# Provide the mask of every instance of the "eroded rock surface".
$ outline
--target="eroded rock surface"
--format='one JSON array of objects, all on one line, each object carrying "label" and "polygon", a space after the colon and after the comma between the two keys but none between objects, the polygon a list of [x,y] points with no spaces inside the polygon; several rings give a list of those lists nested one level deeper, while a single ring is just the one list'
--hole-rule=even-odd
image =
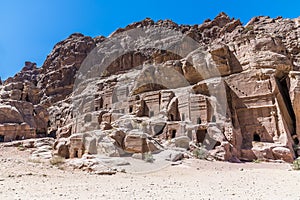
[{"label": "eroded rock surface", "polygon": [[[179,25],[169,20],[160,20],[155,22],[149,18],[117,30],[107,38],[101,37],[91,38],[78,33],[73,34],[63,41],[56,44],[41,68],[37,68],[35,63],[26,62],[22,71],[0,85],[0,142],[42,136],[51,136],[59,139],[55,144],[55,154],[68,158],[81,157],[86,153],[93,154],[104,154],[108,156],[120,156],[128,154],[160,151],[172,143],[177,147],[189,149],[189,143],[204,145],[216,159],[225,160],[281,159],[290,163],[298,154],[294,152],[300,140],[299,70],[300,66],[300,18],[292,19],[261,17],[254,17],[244,27],[239,20],[233,19],[221,12],[214,20],[206,20],[202,25]],[[158,48],[163,44],[170,49]],[[159,35],[169,37],[157,37],[159,28]]]}]

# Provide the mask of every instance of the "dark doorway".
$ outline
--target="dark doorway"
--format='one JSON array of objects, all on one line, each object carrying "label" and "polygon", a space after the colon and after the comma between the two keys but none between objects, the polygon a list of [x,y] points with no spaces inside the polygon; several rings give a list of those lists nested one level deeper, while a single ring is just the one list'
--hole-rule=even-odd
[{"label": "dark doorway", "polygon": [[76,148],[74,151],[74,158],[78,158],[78,150]]},{"label": "dark doorway", "polygon": [[101,97],[98,101],[98,103],[97,108],[99,106],[100,109],[103,109],[103,99]]},{"label": "dark doorway", "polygon": [[260,142],[261,140],[260,136],[256,133],[254,133],[253,137],[253,141]]},{"label": "dark doorway", "polygon": [[216,116],[214,114],[212,117],[212,122],[216,122]]},{"label": "dark doorway", "polygon": [[183,112],[181,116],[181,121],[185,121],[185,114]]},{"label": "dark doorway", "polygon": [[4,135],[0,135],[0,142],[4,142]]},{"label": "dark doorway", "polygon": [[170,120],[173,121],[174,121],[174,115],[172,114],[170,114]]},{"label": "dark doorway", "polygon": [[197,130],[196,135],[197,143],[202,143],[203,144],[206,134],[206,130]]},{"label": "dark doorway", "polygon": [[202,122],[200,117],[198,117],[197,120],[197,124],[201,124]]},{"label": "dark doorway", "polygon": [[53,130],[46,136],[48,137],[56,139],[56,131],[58,130]]},{"label": "dark doorway", "polygon": [[30,102],[29,96],[27,95],[26,94],[25,101]]},{"label": "dark doorway", "polygon": [[175,138],[176,136],[176,130],[172,130],[172,133],[171,138]]},{"label": "dark doorway", "polygon": [[129,106],[129,113],[132,113],[133,111],[133,106]]},{"label": "dark doorway", "polygon": [[296,136],[294,139],[295,146],[296,145],[300,144],[299,143],[299,140]]}]

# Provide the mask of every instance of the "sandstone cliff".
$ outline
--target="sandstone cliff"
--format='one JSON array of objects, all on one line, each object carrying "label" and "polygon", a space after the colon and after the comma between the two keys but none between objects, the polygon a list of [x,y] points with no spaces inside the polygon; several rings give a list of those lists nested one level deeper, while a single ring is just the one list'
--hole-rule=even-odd
[{"label": "sandstone cliff", "polygon": [[76,33],[56,45],[40,69],[34,63],[26,62],[22,71],[4,82],[0,89],[0,140],[4,141],[50,135],[59,138],[70,137],[68,142],[58,141],[55,148],[59,151],[64,147],[64,157],[75,157],[85,153],[103,153],[115,156],[119,156],[125,153],[137,153],[157,150],[165,141],[172,140],[176,146],[188,149],[190,141],[204,144],[215,158],[223,160],[239,159],[243,160],[266,159],[272,160],[281,159],[290,162],[297,156],[297,147],[300,137],[299,71],[300,63],[300,19],[292,19],[261,17],[254,17],[244,27],[239,20],[233,19],[221,12],[214,20],[206,20],[202,25],[179,25],[169,20],[160,20],[155,22],[149,18],[117,30],[107,38],[101,37],[92,38]]}]

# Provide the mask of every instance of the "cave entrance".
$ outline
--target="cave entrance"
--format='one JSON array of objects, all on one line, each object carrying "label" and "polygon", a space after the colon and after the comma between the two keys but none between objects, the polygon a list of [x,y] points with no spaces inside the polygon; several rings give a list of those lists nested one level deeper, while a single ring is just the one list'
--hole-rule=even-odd
[{"label": "cave entrance", "polygon": [[5,136],[4,135],[0,135],[0,142],[4,142],[4,138]]},{"label": "cave entrance", "polygon": [[203,144],[206,134],[206,130],[197,130],[196,135],[196,139],[198,144],[199,143]]},{"label": "cave entrance", "polygon": [[253,141],[260,142],[261,140],[260,136],[256,133],[254,133],[253,137]]},{"label": "cave entrance", "polygon": [[132,113],[133,111],[133,106],[129,106],[129,113]]},{"label": "cave entrance", "polygon": [[74,149],[74,158],[78,158],[78,149]]},{"label": "cave entrance", "polygon": [[27,95],[26,94],[25,101],[30,102],[29,96]]},{"label": "cave entrance", "polygon": [[53,130],[46,136],[48,137],[56,139],[56,131],[58,130]]},{"label": "cave entrance", "polygon": [[101,99],[103,98],[99,99],[99,108],[102,109],[103,109],[103,99]]},{"label": "cave entrance", "polygon": [[174,121],[174,115],[172,114],[170,114],[170,117],[171,121]]},{"label": "cave entrance", "polygon": [[176,130],[172,130],[171,134],[172,132],[171,137],[171,138],[175,138],[176,136]]}]

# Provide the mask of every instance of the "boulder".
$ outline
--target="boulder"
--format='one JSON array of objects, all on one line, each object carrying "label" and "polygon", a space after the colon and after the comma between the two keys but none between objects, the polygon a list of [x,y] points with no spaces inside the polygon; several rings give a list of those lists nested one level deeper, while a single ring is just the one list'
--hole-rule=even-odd
[{"label": "boulder", "polygon": [[241,154],[239,158],[240,160],[245,161],[252,161],[257,159],[256,155],[254,153],[250,148],[250,150],[246,149],[242,149],[240,152]]},{"label": "boulder", "polygon": [[282,160],[284,160],[286,162],[292,163],[294,159],[293,156],[293,155],[289,149],[285,147],[276,147],[272,149],[273,154],[275,159]]},{"label": "boulder", "polygon": [[124,149],[124,140],[126,136],[126,133],[121,130],[115,130],[117,131],[113,131],[111,135],[110,133],[110,137],[115,140],[114,144],[118,147]]},{"label": "boulder", "polygon": [[102,121],[100,126],[100,130],[108,130],[112,129],[112,127],[110,123],[103,121]]},{"label": "boulder", "polygon": [[252,150],[255,155],[256,155],[257,159],[261,160],[265,160],[270,159],[268,160],[273,160],[275,159],[273,154],[272,151],[273,145],[269,145],[268,143],[256,142],[254,143],[253,144]]},{"label": "boulder", "polygon": [[[228,142],[223,141],[219,146],[217,146],[213,149],[209,151],[209,153],[212,157],[216,159],[216,160],[227,161],[238,163],[241,161],[236,157],[238,157],[238,153],[236,148],[231,144]],[[248,155],[246,154],[242,155],[245,156],[247,158]]]},{"label": "boulder", "polygon": [[54,151],[53,152],[54,155],[59,156],[65,158],[69,158],[70,156],[69,150],[70,144],[70,140],[65,138],[62,138],[56,141],[55,142],[53,146]]},{"label": "boulder", "polygon": [[124,140],[124,149],[126,152],[133,153],[144,153],[149,151],[149,149],[147,143],[147,135],[141,132],[134,132],[127,134]]},{"label": "boulder", "polygon": [[169,161],[174,162],[181,160],[184,158],[184,153],[180,151],[170,150],[166,150],[168,151],[164,151],[163,154],[167,156],[166,157],[165,160]]},{"label": "boulder", "polygon": [[189,137],[185,136],[181,136],[174,138],[170,141],[175,144],[175,147],[183,148],[187,150],[188,148],[189,150],[189,145],[190,141],[191,141]]},{"label": "boulder", "polygon": [[124,151],[121,149],[115,146],[113,143],[109,142],[99,142],[97,146],[97,153],[100,154],[105,155],[111,157],[119,157],[124,154]]},{"label": "boulder", "polygon": [[156,152],[160,150],[159,146],[158,148],[156,144],[155,146],[155,143],[153,141],[147,140],[147,145],[150,153],[151,152]]}]

